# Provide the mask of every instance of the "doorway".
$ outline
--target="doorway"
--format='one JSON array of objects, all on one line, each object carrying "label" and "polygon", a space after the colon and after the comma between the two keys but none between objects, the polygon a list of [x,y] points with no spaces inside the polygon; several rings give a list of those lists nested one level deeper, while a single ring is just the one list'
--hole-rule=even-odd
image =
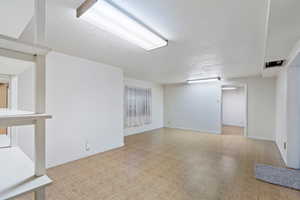
[{"label": "doorway", "polygon": [[[3,81],[1,82],[0,83],[0,109],[8,109],[9,105],[9,84]],[[9,129],[7,128],[0,128],[0,148],[10,146],[10,138]]]},{"label": "doorway", "polygon": [[222,88],[222,112],[221,116],[222,126],[222,134],[225,135],[242,136],[246,136],[247,124],[247,90],[246,86],[236,85],[223,85]]}]

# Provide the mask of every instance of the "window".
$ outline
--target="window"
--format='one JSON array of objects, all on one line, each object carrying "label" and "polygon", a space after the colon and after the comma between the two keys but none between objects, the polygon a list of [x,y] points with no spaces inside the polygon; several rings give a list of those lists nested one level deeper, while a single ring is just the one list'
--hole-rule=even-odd
[{"label": "window", "polygon": [[125,113],[124,120],[125,120],[124,124],[126,128],[133,127],[141,126],[146,124],[150,124],[152,120],[151,106],[152,98],[152,94],[151,89],[139,88],[126,86],[124,96],[125,94],[124,105],[125,105],[124,112]]}]

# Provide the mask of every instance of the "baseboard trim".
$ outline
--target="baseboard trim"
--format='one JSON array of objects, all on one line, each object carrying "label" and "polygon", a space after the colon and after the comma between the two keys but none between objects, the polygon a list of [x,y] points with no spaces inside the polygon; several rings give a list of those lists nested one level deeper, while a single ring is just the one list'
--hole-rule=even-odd
[{"label": "baseboard trim", "polygon": [[245,128],[245,126],[244,125],[230,124],[221,124],[224,126],[232,126],[236,127]]},{"label": "baseboard trim", "polygon": [[183,130],[194,131],[203,133],[214,134],[221,134],[221,132],[215,131],[211,131],[196,129],[187,128],[181,127],[166,126],[163,128],[167,128],[178,129]]},{"label": "baseboard trim", "polygon": [[126,143],[122,142],[119,144],[115,144],[96,151],[92,151],[83,155],[80,155],[79,157],[55,163],[47,164],[46,168],[49,169],[56,167],[73,162],[83,159],[103,153],[115,150],[121,148],[125,146],[125,144]]},{"label": "baseboard trim", "polygon": [[247,136],[248,138],[253,139],[259,140],[270,141],[275,142],[275,140],[273,139],[261,137],[253,136]]},{"label": "baseboard trim", "polygon": [[286,165],[287,165],[287,161],[285,156],[284,158],[284,152],[280,149],[279,144],[277,141],[275,141],[276,145],[277,148],[281,157],[285,164]]},{"label": "baseboard trim", "polygon": [[[125,134],[125,132],[124,133],[124,137],[134,135],[141,134],[151,131],[160,130],[158,129],[165,128],[163,126],[158,128],[153,128],[141,131],[142,132],[139,131],[128,134]],[[125,131],[125,128],[124,130]]]}]

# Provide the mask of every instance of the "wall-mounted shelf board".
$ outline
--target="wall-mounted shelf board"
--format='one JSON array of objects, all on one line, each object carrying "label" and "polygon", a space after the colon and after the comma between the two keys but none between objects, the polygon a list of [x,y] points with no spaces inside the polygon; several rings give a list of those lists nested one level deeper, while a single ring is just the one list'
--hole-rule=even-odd
[{"label": "wall-mounted shelf board", "polygon": [[34,169],[34,163],[17,147],[13,147],[11,148],[4,148],[0,149],[0,161],[1,165],[0,176],[0,200],[10,199],[22,194],[36,190],[48,185],[53,181],[46,175],[39,177],[35,176]]},{"label": "wall-mounted shelf board", "polygon": [[2,35],[0,35],[0,48],[14,51],[24,53],[31,55],[45,55],[51,50],[50,48],[39,45],[27,43],[22,41],[20,41],[17,39]]},{"label": "wall-mounted shelf board", "polygon": [[45,114],[39,114],[32,112],[17,110],[4,109],[0,109],[0,127],[5,128],[5,127],[16,126],[26,125],[35,124],[36,120],[43,119],[47,119],[51,118],[51,115]]}]

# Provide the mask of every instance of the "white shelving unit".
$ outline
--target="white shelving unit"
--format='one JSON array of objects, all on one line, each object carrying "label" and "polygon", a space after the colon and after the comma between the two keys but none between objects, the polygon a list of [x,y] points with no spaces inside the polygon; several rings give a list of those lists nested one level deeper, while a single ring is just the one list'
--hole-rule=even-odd
[{"label": "white shelving unit", "polygon": [[30,125],[34,125],[35,129],[34,146],[35,144],[35,160],[33,161],[26,156],[19,147],[15,146],[4,148],[0,148],[0,200],[12,199],[13,198],[28,192],[35,192],[35,200],[45,200],[45,187],[53,181],[46,175],[45,154],[45,122],[52,116],[45,114],[45,57],[51,49],[43,46],[45,38],[45,0],[35,0],[35,44],[26,43],[6,36],[0,35],[0,56],[21,60],[28,61],[35,63],[35,74],[34,78],[35,84],[35,112],[31,112],[16,110],[0,109],[0,127],[5,128],[15,126]]},{"label": "white shelving unit", "polygon": [[51,118],[51,116],[44,113],[45,111],[45,56],[51,49],[38,45],[28,44],[6,36],[0,35],[0,55],[16,59],[34,62],[35,64],[35,108],[36,112],[31,112],[18,110],[0,109],[0,127],[5,128],[15,126],[34,125],[35,129],[35,162],[31,161],[17,146],[5,148],[0,148],[0,200],[11,199],[25,193],[34,191],[36,200],[45,200],[45,187],[53,181],[46,175],[45,158],[45,120]]},{"label": "white shelving unit", "polygon": [[4,128],[12,126],[17,126],[26,125],[37,124],[38,120],[43,120],[51,118],[51,116],[46,114],[39,114],[32,112],[18,110],[0,109],[0,127],[3,128]]},{"label": "white shelving unit", "polygon": [[35,167],[33,162],[17,147],[12,147],[10,148],[6,148],[0,149],[0,161],[1,165],[0,170],[0,175],[1,179],[0,184],[0,199],[10,199],[22,194],[33,191],[35,191],[48,185],[52,182],[50,178],[46,175],[40,176],[35,176]]}]

